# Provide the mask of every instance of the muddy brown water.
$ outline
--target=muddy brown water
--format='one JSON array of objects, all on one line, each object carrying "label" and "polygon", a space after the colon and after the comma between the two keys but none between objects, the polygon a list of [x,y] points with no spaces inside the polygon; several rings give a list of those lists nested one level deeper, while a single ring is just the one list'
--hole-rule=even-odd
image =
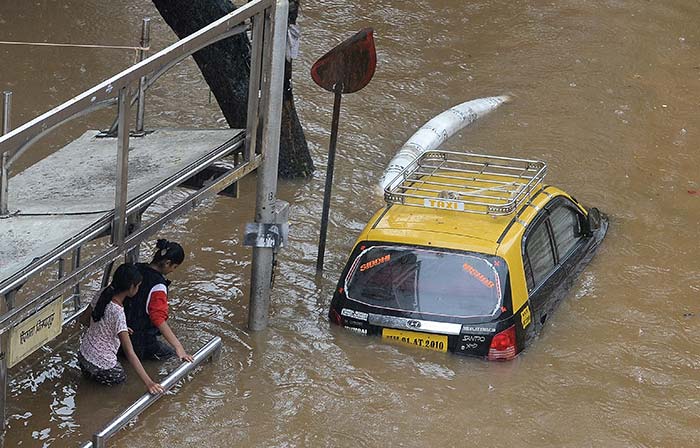
[{"label": "muddy brown water", "polygon": [[[301,55],[295,66],[297,104],[319,171],[308,181],[281,181],[279,196],[292,204],[291,241],[278,262],[269,330],[253,335],[246,330],[251,252],[241,245],[242,227],[253,218],[254,180],[243,182],[243,200],[217,198],[174,224],[163,234],[187,247],[187,262],[173,274],[172,326],[192,351],[216,334],[224,339],[223,354],[219,362],[201,367],[191,380],[155,405],[111,442],[113,446],[301,447],[306,446],[534,446],[687,447],[700,445],[700,258],[697,247],[700,224],[700,113],[700,4],[694,0],[643,1],[639,0],[477,1],[322,0],[303,3]],[[471,98],[510,92],[515,100],[449,141],[446,148],[543,159],[549,163],[548,180],[612,216],[606,242],[535,343],[511,363],[493,363],[390,345],[329,326],[325,316],[334,284],[356,235],[380,203],[371,190],[398,147],[425,121],[452,105]],[[133,373],[127,385],[107,390],[82,380],[76,362],[76,336],[45,349],[11,373],[5,446],[76,446],[145,391]],[[175,38],[147,1],[56,0],[0,4],[0,40],[134,44],[144,15],[154,17],[154,48],[162,48]],[[19,124],[60,103],[128,65],[134,56],[121,51],[0,47],[0,88],[14,90],[14,124]],[[379,61],[376,75],[366,90],[344,97],[326,270],[319,280],[314,271],[332,98],[313,84],[308,74],[311,63],[344,37],[367,25],[375,28]],[[148,126],[222,126],[221,117],[195,67],[186,63],[161,81],[149,96]],[[29,155],[24,164],[84,131],[89,121],[74,122]],[[172,369],[173,365],[147,364],[153,375]]]}]

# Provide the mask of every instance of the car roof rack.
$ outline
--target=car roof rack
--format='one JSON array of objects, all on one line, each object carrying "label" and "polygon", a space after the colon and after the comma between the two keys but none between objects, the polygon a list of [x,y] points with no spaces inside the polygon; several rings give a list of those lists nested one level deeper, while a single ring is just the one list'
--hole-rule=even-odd
[{"label": "car roof rack", "polygon": [[546,172],[546,163],[539,161],[453,151],[426,151],[393,179],[384,190],[384,196],[387,203],[431,208],[435,208],[490,215],[510,215],[529,197],[531,192],[542,183]]}]

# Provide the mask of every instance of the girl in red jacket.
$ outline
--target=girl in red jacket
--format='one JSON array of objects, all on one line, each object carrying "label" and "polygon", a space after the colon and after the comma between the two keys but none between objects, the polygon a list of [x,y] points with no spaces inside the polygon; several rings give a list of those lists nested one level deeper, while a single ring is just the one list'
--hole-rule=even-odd
[{"label": "girl in red jacket", "polygon": [[[142,282],[135,297],[127,304],[126,309],[127,324],[133,331],[131,338],[135,351],[141,359],[165,359],[175,355],[182,360],[192,361],[192,357],[187,353],[167,322],[169,310],[168,301],[168,286],[171,282],[165,277],[175,270],[184,260],[184,250],[180,244],[162,239],[158,239],[152,261],[148,264],[140,263],[136,265],[143,278]],[[167,344],[160,340],[159,335],[163,336]]]}]

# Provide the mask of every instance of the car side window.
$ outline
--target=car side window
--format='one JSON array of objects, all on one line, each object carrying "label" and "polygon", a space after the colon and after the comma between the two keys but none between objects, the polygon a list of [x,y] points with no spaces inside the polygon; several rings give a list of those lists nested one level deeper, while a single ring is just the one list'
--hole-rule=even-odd
[{"label": "car side window", "polygon": [[526,267],[528,290],[532,290],[549,276],[555,268],[555,260],[548,229],[546,224],[546,220],[543,220],[528,234],[526,242],[525,253],[529,270]]},{"label": "car side window", "polygon": [[560,262],[565,259],[575,247],[582,237],[581,226],[581,222],[577,213],[572,208],[562,205],[551,210],[549,219]]}]

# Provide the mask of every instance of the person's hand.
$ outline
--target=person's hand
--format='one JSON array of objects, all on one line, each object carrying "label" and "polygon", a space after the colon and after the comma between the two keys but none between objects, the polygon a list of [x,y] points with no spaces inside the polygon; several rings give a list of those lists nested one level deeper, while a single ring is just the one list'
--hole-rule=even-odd
[{"label": "person's hand", "polygon": [[151,383],[147,385],[149,393],[153,394],[151,395],[156,395],[160,394],[164,392],[164,388],[158,383],[152,382]]},{"label": "person's hand", "polygon": [[193,357],[185,352],[183,348],[179,348],[176,350],[176,354],[180,360],[189,362],[193,362]]}]

